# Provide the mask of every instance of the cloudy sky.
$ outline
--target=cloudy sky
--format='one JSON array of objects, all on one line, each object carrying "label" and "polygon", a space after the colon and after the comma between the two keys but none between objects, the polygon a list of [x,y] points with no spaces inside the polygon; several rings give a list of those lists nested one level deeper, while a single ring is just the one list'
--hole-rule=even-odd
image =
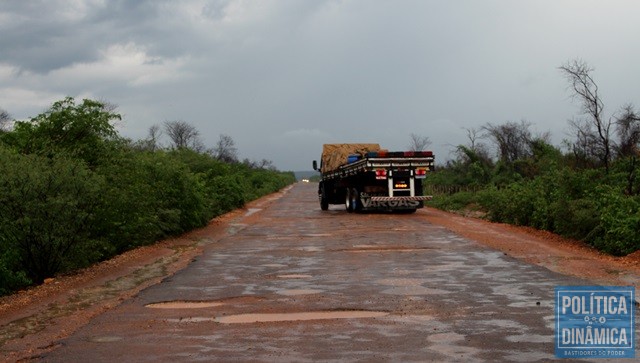
[{"label": "cloudy sky", "polygon": [[133,139],[144,138],[150,126],[169,120],[185,120],[198,128],[206,145],[213,146],[221,133],[232,136],[242,158],[270,159],[282,170],[308,170],[324,143],[376,142],[393,151],[408,148],[410,133],[428,136],[440,162],[451,157],[452,146],[466,142],[465,128],[477,128],[484,124],[527,120],[537,132],[551,131],[556,144],[567,137],[567,120],[579,115],[579,107],[573,100],[558,66],[578,57],[591,65],[609,116],[628,102],[640,106],[640,0],[396,0],[113,0],[0,0],[0,107],[18,119],[33,117],[66,96],[104,100],[117,105],[124,118],[119,133]]}]

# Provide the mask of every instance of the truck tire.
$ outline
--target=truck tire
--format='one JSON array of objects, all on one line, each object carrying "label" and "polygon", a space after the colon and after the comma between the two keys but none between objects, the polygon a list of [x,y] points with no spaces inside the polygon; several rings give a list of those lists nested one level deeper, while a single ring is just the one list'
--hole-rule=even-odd
[{"label": "truck tire", "polygon": [[359,191],[355,188],[354,187],[351,191],[351,201],[352,209],[357,212],[360,212],[362,209],[362,205]]},{"label": "truck tire", "polygon": [[345,194],[345,208],[347,212],[352,213],[354,210],[352,202],[351,191],[351,189],[347,188]]},{"label": "truck tire", "polygon": [[320,189],[319,197],[320,201],[320,206],[322,211],[324,211],[328,210],[329,207],[329,203],[326,194],[324,184],[321,184]]},{"label": "truck tire", "polygon": [[327,211],[329,207],[329,204],[326,198],[327,197],[322,196],[320,200],[320,206],[322,211]]}]

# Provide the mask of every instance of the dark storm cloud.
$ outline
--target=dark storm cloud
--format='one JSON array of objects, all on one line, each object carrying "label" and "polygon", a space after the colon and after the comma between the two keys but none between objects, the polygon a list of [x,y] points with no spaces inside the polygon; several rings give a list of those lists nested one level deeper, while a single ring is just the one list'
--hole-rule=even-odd
[{"label": "dark storm cloud", "polygon": [[325,142],[378,142],[391,149],[406,148],[411,132],[430,137],[441,161],[453,146],[466,142],[464,128],[527,119],[538,132],[550,130],[558,143],[564,136],[566,121],[580,111],[568,96],[566,84],[556,67],[577,56],[593,65],[610,114],[626,102],[640,104],[640,94],[634,80],[639,78],[637,66],[640,50],[634,46],[640,26],[636,20],[640,7],[636,1],[552,0],[429,1],[425,0],[378,1],[374,0],[324,1],[274,0],[54,1],[5,1],[0,4],[0,106],[16,117],[32,117],[52,102],[67,95],[104,99],[119,105],[126,119],[122,133],[133,138],[143,138],[149,126],[178,118],[194,124],[211,147],[221,133],[233,136],[243,157],[273,159],[280,168],[306,170]]},{"label": "dark storm cloud", "polygon": [[181,27],[178,20],[172,23],[171,14],[162,14],[163,7],[176,2],[169,1],[152,1],[118,0],[105,2],[33,1],[10,1],[0,3],[0,12],[7,21],[0,25],[3,35],[0,39],[0,61],[17,65],[20,69],[42,73],[80,63],[85,63],[98,60],[101,56],[100,50],[110,44],[133,42],[145,45],[152,54],[175,57],[188,51],[188,39],[192,38],[188,33],[188,26]]}]

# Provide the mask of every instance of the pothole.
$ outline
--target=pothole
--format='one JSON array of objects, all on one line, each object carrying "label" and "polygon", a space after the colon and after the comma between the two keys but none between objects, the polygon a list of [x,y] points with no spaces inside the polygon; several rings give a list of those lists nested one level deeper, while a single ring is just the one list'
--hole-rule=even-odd
[{"label": "pothole", "polygon": [[341,249],[336,251],[341,252],[360,253],[375,252],[420,252],[428,250],[433,250],[433,247],[416,247],[394,246],[365,245],[356,245],[349,249]]},{"label": "pothole", "polygon": [[287,296],[308,295],[313,294],[317,294],[323,292],[323,290],[309,289],[289,289],[287,290],[283,290],[277,291],[278,294]]},{"label": "pothole", "polygon": [[322,252],[323,250],[322,248],[314,246],[306,246],[304,247],[300,247],[295,249],[298,250],[306,252]]},{"label": "pothole", "polygon": [[301,274],[287,274],[283,275],[277,275],[277,278],[284,279],[307,279],[312,277],[311,275]]},{"label": "pothole", "polygon": [[435,343],[444,343],[464,340],[465,336],[454,332],[448,332],[450,333],[445,333],[433,334],[428,337],[428,340]]},{"label": "pothole", "polygon": [[172,323],[195,323],[212,322],[216,322],[216,319],[212,317],[189,317],[185,318],[180,318],[176,319],[176,318],[168,319],[165,321]]},{"label": "pothole", "polygon": [[389,278],[385,279],[382,279],[375,281],[379,284],[390,286],[418,286],[427,281],[429,281],[425,279],[407,278]]},{"label": "pothole", "polygon": [[97,343],[105,343],[118,342],[123,340],[123,338],[122,337],[114,336],[99,336],[97,337],[93,337],[89,339],[89,341]]},{"label": "pothole", "polygon": [[314,312],[282,313],[247,314],[230,315],[215,318],[214,321],[225,324],[242,324],[266,322],[288,322],[299,321],[322,320],[347,319],[356,319],[381,317],[389,315],[389,312],[373,311],[318,311]]},{"label": "pothole", "polygon": [[189,300],[181,300],[167,301],[147,304],[145,307],[159,309],[193,309],[217,307],[232,304],[236,305],[239,304],[249,304],[258,302],[264,300],[264,297],[255,295],[243,295],[214,300],[203,301]]},{"label": "pothole", "polygon": [[168,302],[153,303],[145,305],[145,307],[159,309],[190,309],[207,308],[216,307],[224,305],[224,303],[215,301],[170,301]]}]

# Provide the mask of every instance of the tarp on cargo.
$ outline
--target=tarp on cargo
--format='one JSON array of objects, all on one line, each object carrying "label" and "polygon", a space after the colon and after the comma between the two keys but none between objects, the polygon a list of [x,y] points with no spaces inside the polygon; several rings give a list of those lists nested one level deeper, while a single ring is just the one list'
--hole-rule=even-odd
[{"label": "tarp on cargo", "polygon": [[376,151],[380,150],[380,144],[324,144],[323,146],[321,170],[323,173],[335,170],[342,165],[347,163],[347,160],[350,155],[358,154],[362,156],[368,152]]}]

